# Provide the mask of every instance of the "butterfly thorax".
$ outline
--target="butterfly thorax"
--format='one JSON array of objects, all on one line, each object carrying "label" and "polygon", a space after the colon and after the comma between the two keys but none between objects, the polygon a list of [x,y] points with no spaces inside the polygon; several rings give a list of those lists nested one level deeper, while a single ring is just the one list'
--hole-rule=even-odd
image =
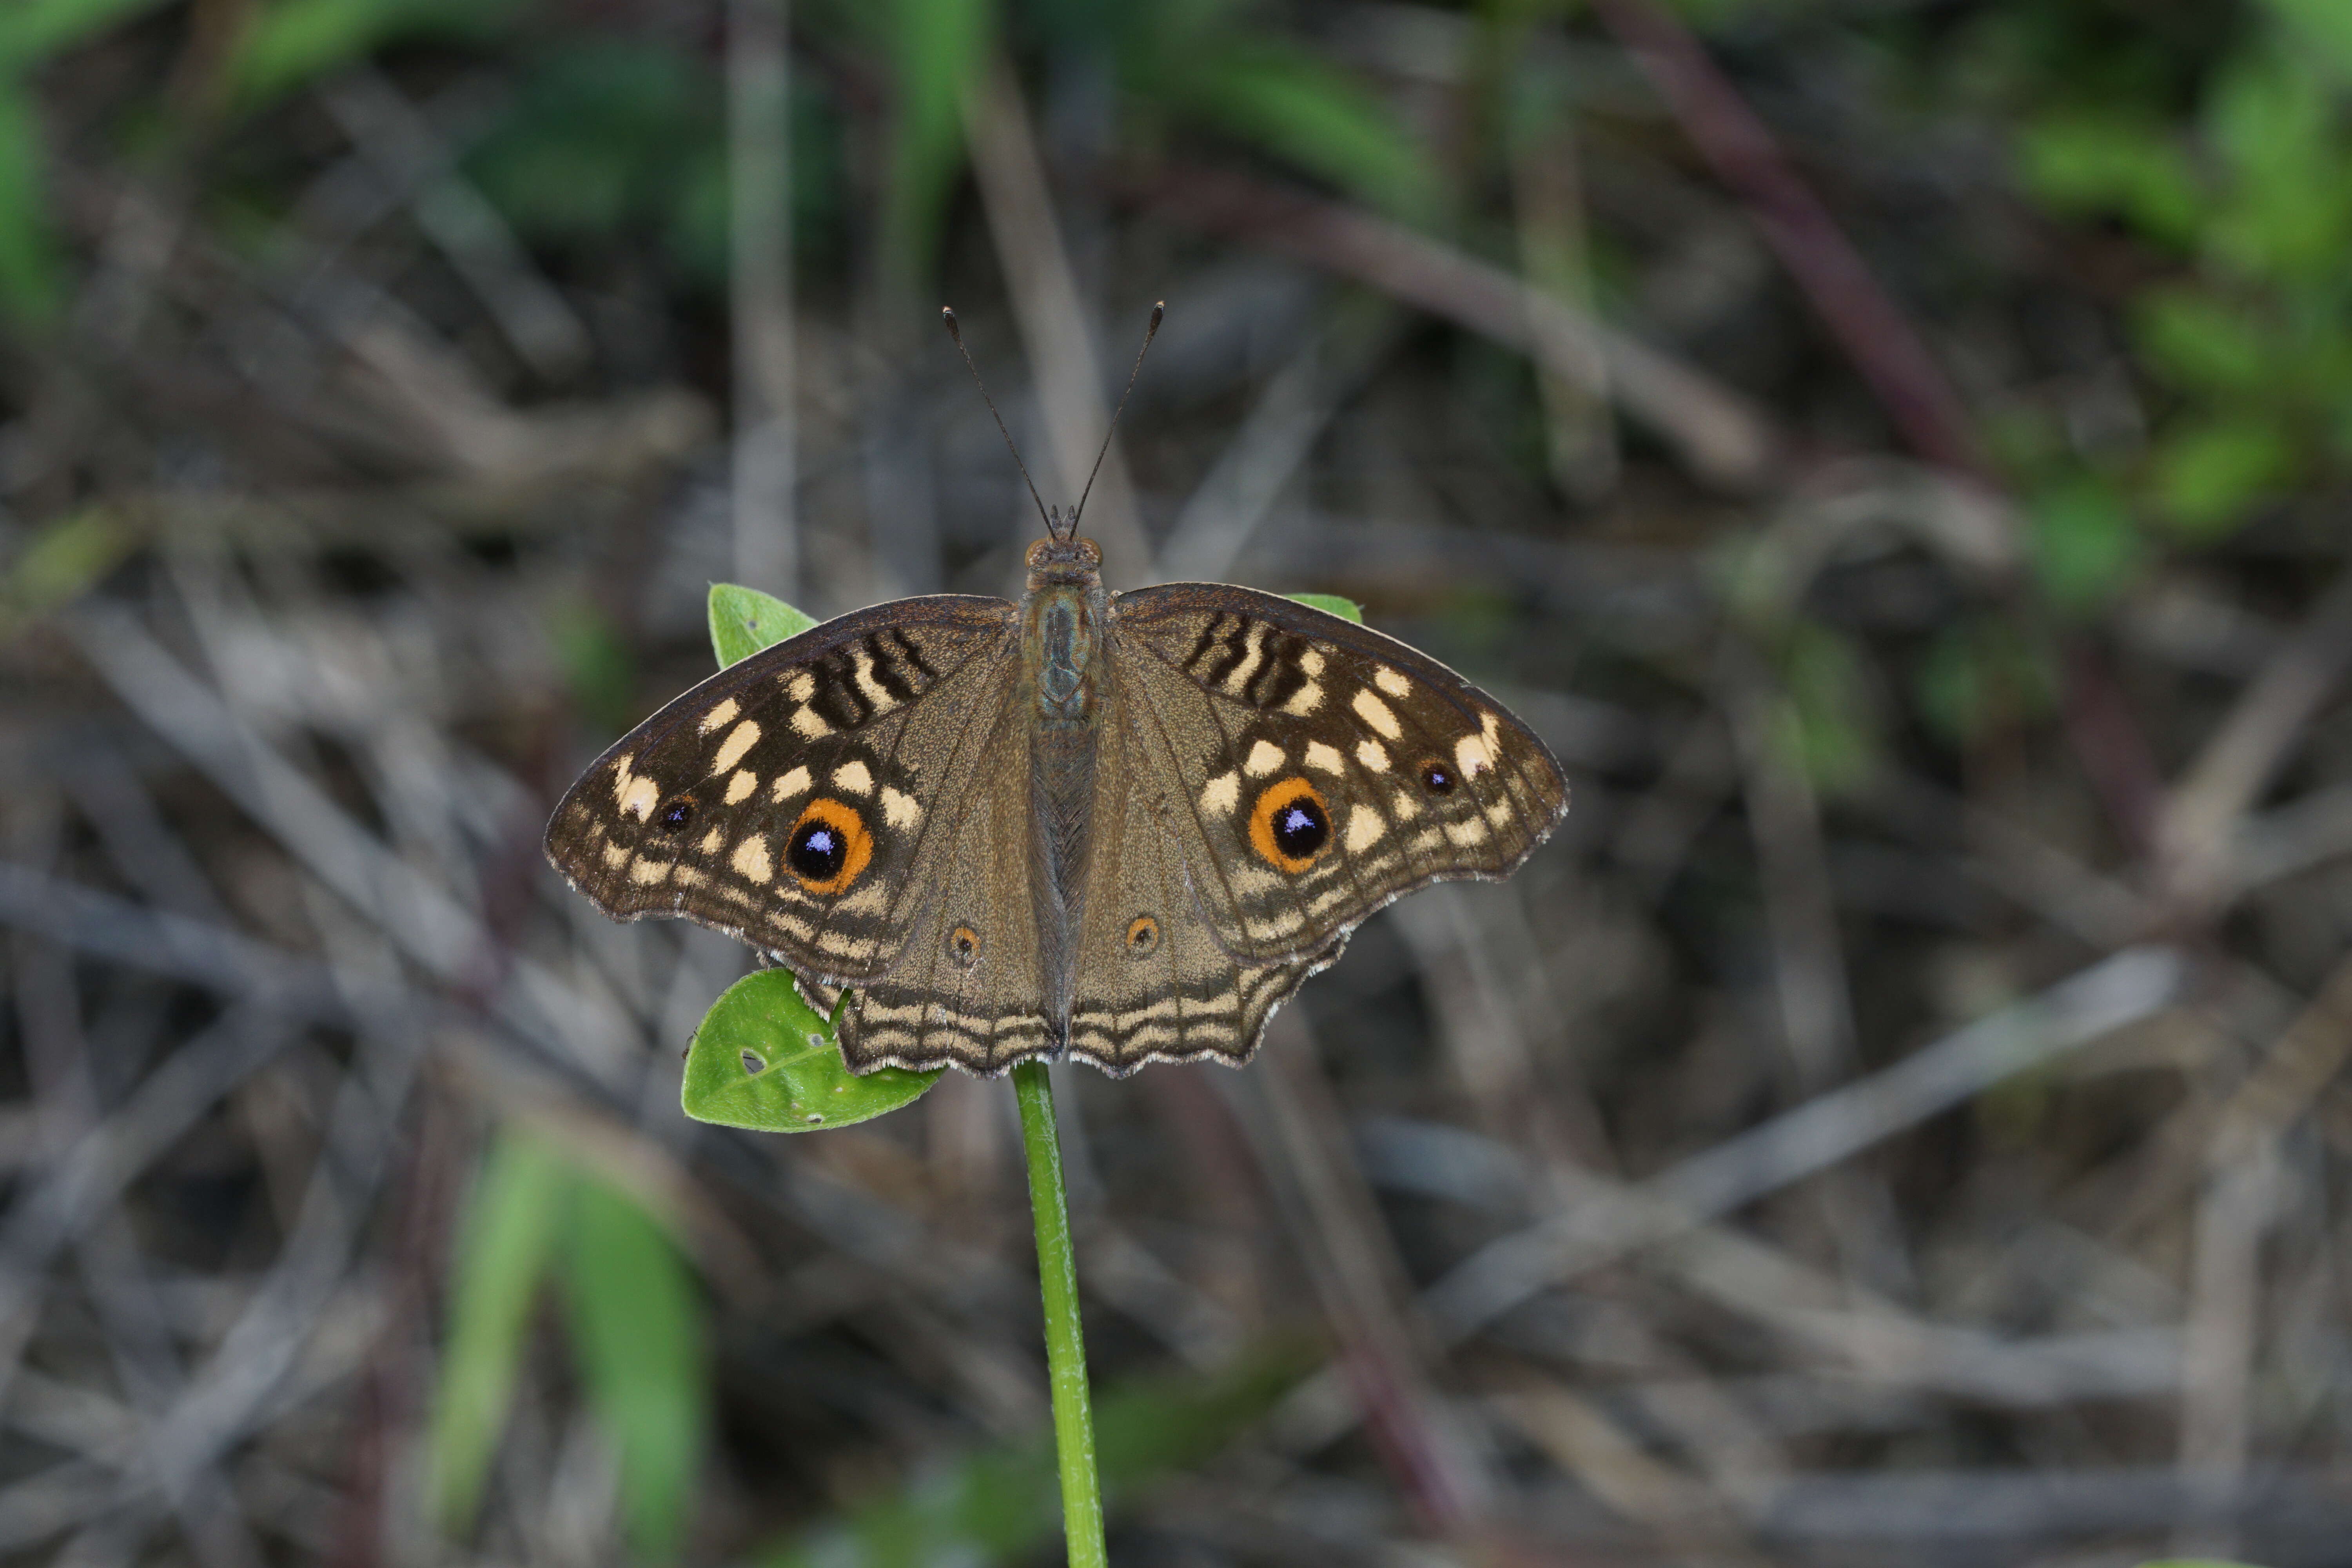
[{"label": "butterfly thorax", "polygon": [[1108,597],[1099,577],[1100,551],[1089,540],[1048,538],[1031,547],[1027,589],[1020,608],[1023,637],[1021,698],[1029,718],[1032,752],[1033,891],[1050,1027],[1065,1039],[1076,975],[1076,938],[1082,914],[1103,708],[1108,688],[1101,661]]}]

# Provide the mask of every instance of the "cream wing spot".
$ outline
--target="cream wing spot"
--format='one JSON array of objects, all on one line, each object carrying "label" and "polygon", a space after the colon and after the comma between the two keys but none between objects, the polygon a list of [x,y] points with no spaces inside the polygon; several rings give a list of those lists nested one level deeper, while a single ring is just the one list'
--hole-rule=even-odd
[{"label": "cream wing spot", "polygon": [[1281,768],[1286,761],[1286,753],[1279,748],[1262,739],[1255,742],[1243,765],[1244,772],[1253,777],[1263,777]]},{"label": "cream wing spot", "polygon": [[886,822],[891,827],[903,829],[914,826],[921,816],[921,805],[912,796],[886,784],[879,793]]},{"label": "cream wing spot", "polygon": [[813,699],[816,687],[814,677],[808,671],[803,670],[794,672],[784,678],[783,683],[790,698],[796,702],[804,703]]},{"label": "cream wing spot", "polygon": [[614,763],[614,784],[616,805],[625,810],[634,780],[632,770],[634,753],[622,755]]},{"label": "cream wing spot", "polygon": [[716,855],[724,844],[724,835],[722,829],[715,826],[704,836],[699,847],[702,853],[707,856]]},{"label": "cream wing spot", "polygon": [[1321,650],[1309,646],[1299,653],[1297,661],[1298,667],[1310,679],[1320,677],[1326,667],[1326,656]]},{"label": "cream wing spot", "polygon": [[1215,815],[1228,815],[1236,809],[1239,800],[1239,775],[1232,771],[1213,777],[1204,787],[1200,797],[1202,807],[1205,812]]},{"label": "cream wing spot", "polygon": [[810,772],[804,765],[797,765],[777,778],[771,789],[771,800],[779,804],[810,788],[813,781]]},{"label": "cream wing spot", "polygon": [[1323,701],[1324,689],[1319,683],[1310,682],[1303,687],[1282,705],[1282,711],[1296,717],[1308,717],[1319,709]]},{"label": "cream wing spot", "polygon": [[631,880],[641,885],[653,885],[664,879],[672,869],[672,863],[640,859],[630,867]]},{"label": "cream wing spot", "polygon": [[1486,742],[1477,736],[1465,737],[1455,744],[1454,752],[1456,764],[1465,778],[1475,778],[1490,770],[1493,765],[1492,754]]},{"label": "cream wing spot", "polygon": [[1368,771],[1375,773],[1386,772],[1389,765],[1389,757],[1385,748],[1375,741],[1367,738],[1355,748],[1355,755],[1358,763]]},{"label": "cream wing spot", "polygon": [[1351,853],[1357,853],[1368,848],[1379,840],[1386,831],[1387,824],[1378,812],[1369,805],[1358,805],[1350,813],[1345,840],[1345,848]]},{"label": "cream wing spot", "polygon": [[803,706],[794,709],[790,720],[791,727],[795,732],[807,739],[818,739],[832,732],[831,726],[811,708]]},{"label": "cream wing spot", "polygon": [[739,714],[740,705],[734,698],[729,698],[712,709],[702,717],[698,725],[698,732],[707,735],[733,722]]},{"label": "cream wing spot", "polygon": [[761,728],[755,721],[744,720],[729,732],[712,761],[711,770],[714,773],[731,770],[761,738]]},{"label": "cream wing spot", "polygon": [[1455,845],[1465,847],[1474,847],[1486,842],[1490,836],[1488,826],[1482,816],[1470,817],[1458,822],[1448,822],[1444,825],[1444,836]]},{"label": "cream wing spot", "polygon": [[761,834],[754,833],[748,836],[736,847],[730,862],[733,869],[740,875],[754,882],[764,884],[772,879],[773,867],[765,838]]},{"label": "cream wing spot", "polygon": [[872,705],[875,715],[887,711],[898,705],[897,700],[875,677],[875,662],[870,653],[861,647],[854,655],[855,683]]},{"label": "cream wing spot", "polygon": [[1222,683],[1222,688],[1227,694],[1238,697],[1243,695],[1264,656],[1268,628],[1262,623],[1253,626],[1247,636],[1245,656]]},{"label": "cream wing spot", "polygon": [[1369,726],[1387,740],[1394,741],[1402,737],[1402,729],[1392,710],[1376,695],[1368,689],[1358,691],[1351,704],[1352,710]]},{"label": "cream wing spot", "polygon": [[738,805],[755,792],[758,783],[756,775],[748,771],[739,771],[732,775],[723,797],[724,803],[729,805]]},{"label": "cream wing spot", "polygon": [[1304,757],[1305,765],[1325,773],[1338,774],[1345,771],[1345,760],[1338,750],[1321,742],[1310,742],[1306,748]]},{"label": "cream wing spot", "polygon": [[845,792],[861,795],[872,793],[873,782],[870,772],[864,761],[853,759],[835,769],[832,776],[833,785]]},{"label": "cream wing spot", "polygon": [[622,793],[619,805],[621,810],[642,822],[648,818],[659,799],[659,789],[652,778],[637,777],[631,780]]},{"label": "cream wing spot", "polygon": [[608,843],[603,849],[603,858],[607,868],[618,871],[630,860],[630,851],[623,845],[616,843]]},{"label": "cream wing spot", "polygon": [[1374,682],[1382,691],[1392,697],[1403,698],[1412,689],[1409,679],[1394,669],[1383,666],[1376,668],[1373,677]]}]

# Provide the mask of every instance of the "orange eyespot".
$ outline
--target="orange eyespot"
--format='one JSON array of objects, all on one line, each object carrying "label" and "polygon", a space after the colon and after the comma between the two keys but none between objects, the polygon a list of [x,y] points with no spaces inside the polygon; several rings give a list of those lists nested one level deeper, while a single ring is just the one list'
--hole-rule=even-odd
[{"label": "orange eyespot", "polygon": [[1287,874],[1307,870],[1331,842],[1331,826],[1328,808],[1319,792],[1303,776],[1294,775],[1267,785],[1256,798],[1249,820],[1250,845],[1264,860]]},{"label": "orange eyespot", "polygon": [[1158,921],[1148,914],[1137,916],[1130,923],[1126,932],[1126,944],[1130,956],[1140,958],[1155,951],[1160,941],[1160,931]]},{"label": "orange eyespot", "polygon": [[977,963],[982,946],[980,934],[969,925],[958,925],[950,931],[945,942],[946,956],[960,967],[970,968]]},{"label": "orange eyespot", "polygon": [[805,890],[815,895],[829,896],[845,891],[870,863],[874,843],[857,809],[835,798],[820,796],[810,801],[793,825],[787,839],[783,860]]}]

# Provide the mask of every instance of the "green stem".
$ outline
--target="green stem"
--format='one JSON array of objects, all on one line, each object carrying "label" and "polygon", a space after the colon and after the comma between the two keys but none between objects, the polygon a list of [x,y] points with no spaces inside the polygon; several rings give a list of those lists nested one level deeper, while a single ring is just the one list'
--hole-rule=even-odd
[{"label": "green stem", "polygon": [[1013,1068],[1025,1148],[1040,1270],[1048,1364],[1069,1568],[1108,1568],[1102,1507],[1075,1262],[1051,1085],[1045,1063],[1032,1060]]}]

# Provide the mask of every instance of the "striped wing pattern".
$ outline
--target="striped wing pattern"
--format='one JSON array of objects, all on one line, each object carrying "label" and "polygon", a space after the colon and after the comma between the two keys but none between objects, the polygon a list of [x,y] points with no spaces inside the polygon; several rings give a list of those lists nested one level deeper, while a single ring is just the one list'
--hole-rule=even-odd
[{"label": "striped wing pattern", "polygon": [[[988,598],[940,596],[881,606],[831,621],[731,666],[671,702],[608,749],[569,790],[551,817],[544,844],[549,858],[576,888],[614,918],[683,915],[738,937],[814,976],[862,981],[889,970],[908,937],[933,868],[949,852],[950,837],[934,830],[930,803],[964,793],[980,759],[972,715],[991,709],[957,699],[1002,689],[1013,654],[1011,604]],[[843,857],[834,876],[796,875],[790,848],[813,812],[824,814]]]},{"label": "striped wing pattern", "polygon": [[[1225,584],[1172,584],[1121,595],[1113,602],[1121,673],[1153,759],[1145,774],[1160,782],[1162,817],[1193,874],[1199,910],[1221,945],[1240,961],[1287,959],[1316,951],[1395,898],[1440,879],[1507,876],[1549,833],[1567,811],[1567,780],[1541,741],[1492,699],[1438,662],[1393,639],[1293,601]],[[1323,819],[1328,840],[1304,859],[1267,852],[1266,815],[1297,799]]]}]

